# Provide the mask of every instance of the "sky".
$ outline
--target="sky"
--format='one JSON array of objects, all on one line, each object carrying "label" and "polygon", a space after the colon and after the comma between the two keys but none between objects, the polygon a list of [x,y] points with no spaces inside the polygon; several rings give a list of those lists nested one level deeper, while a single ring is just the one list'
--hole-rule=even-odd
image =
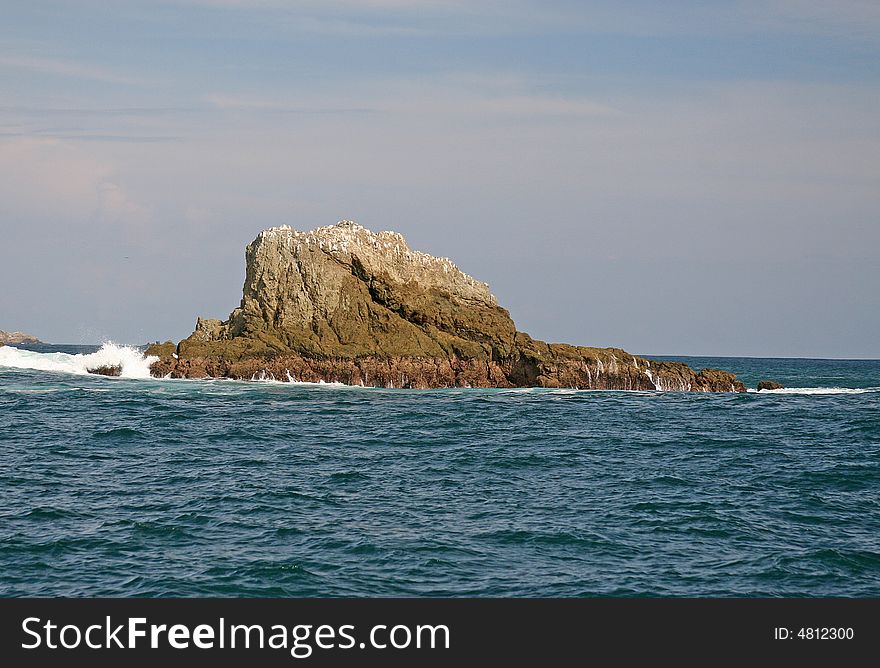
[{"label": "sky", "polygon": [[241,299],[245,246],[263,228],[286,224],[305,230],[350,218],[373,230],[399,230],[414,248],[453,259],[464,271],[486,282],[523,331],[543,340],[618,347],[642,354],[880,358],[880,4],[873,0],[742,0],[686,2],[480,0],[152,0],[0,2],[0,330],[23,330],[55,343],[144,342],[187,337],[199,316],[225,318]]}]

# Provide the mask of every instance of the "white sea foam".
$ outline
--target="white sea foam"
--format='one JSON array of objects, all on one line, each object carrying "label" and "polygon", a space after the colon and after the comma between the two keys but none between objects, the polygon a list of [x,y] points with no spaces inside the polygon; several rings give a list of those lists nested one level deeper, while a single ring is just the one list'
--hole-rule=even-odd
[{"label": "white sea foam", "polygon": [[312,382],[292,380],[285,383],[286,384],[301,386],[308,386],[332,388],[346,388],[369,389],[377,389],[370,387],[366,387],[363,385],[350,385],[335,381],[327,382],[320,380],[316,382]]},{"label": "white sea foam", "polygon": [[272,384],[278,384],[282,382],[276,379],[273,374],[272,374],[264,370],[259,373],[260,374],[254,373],[250,380],[253,382],[267,383]]},{"label": "white sea foam", "polygon": [[159,359],[154,356],[145,357],[138,348],[107,342],[96,352],[88,354],[70,354],[61,352],[43,353],[19,349],[13,346],[0,346],[0,367],[27,369],[85,375],[89,370],[104,366],[120,366],[122,378],[150,378],[150,365]]},{"label": "white sea foam", "polygon": [[287,380],[278,379],[271,373],[263,370],[258,373],[254,373],[251,377],[249,382],[274,385],[288,385],[305,386],[328,387],[364,387],[361,385],[353,386],[338,382],[326,382],[322,380],[314,382],[299,381],[292,377],[288,371],[286,375]]},{"label": "white sea foam", "polygon": [[784,388],[771,390],[761,390],[749,389],[748,392],[762,394],[798,394],[817,395],[840,394],[857,394],[879,392],[880,388],[855,388],[833,387],[805,387],[801,388],[795,387]]}]

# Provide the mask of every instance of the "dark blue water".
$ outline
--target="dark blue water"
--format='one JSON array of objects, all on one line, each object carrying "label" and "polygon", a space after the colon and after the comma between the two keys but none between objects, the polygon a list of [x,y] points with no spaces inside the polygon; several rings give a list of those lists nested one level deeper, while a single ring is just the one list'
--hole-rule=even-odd
[{"label": "dark blue water", "polygon": [[[29,369],[0,368],[0,595],[175,596],[703,596],[880,596],[880,390],[880,365],[877,361],[691,359],[692,366],[718,366],[740,373],[750,386],[765,377],[810,390],[799,393],[702,394],[513,390],[409,391],[258,383],[115,379]],[[820,388],[862,389],[858,393]]]}]

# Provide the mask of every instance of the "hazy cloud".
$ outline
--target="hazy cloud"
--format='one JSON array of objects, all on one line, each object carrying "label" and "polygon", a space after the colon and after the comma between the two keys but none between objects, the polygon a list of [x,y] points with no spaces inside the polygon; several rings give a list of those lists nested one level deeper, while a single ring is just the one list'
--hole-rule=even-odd
[{"label": "hazy cloud", "polygon": [[0,55],[0,67],[14,69],[22,69],[40,73],[99,81],[112,84],[135,85],[145,85],[145,80],[120,74],[110,69],[100,66],[85,64],[69,60],[48,58],[25,55]]}]

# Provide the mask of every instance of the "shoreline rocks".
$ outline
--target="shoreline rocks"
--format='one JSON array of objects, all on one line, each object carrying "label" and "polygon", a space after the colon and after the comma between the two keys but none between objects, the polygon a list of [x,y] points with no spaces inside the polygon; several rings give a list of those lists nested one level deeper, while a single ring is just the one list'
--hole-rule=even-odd
[{"label": "shoreline rocks", "polygon": [[33,344],[39,344],[44,343],[36,337],[19,331],[9,332],[0,330],[0,345]]},{"label": "shoreline rocks", "polygon": [[784,385],[772,380],[761,380],[757,385],[757,391],[766,391],[771,390],[784,389]]},{"label": "shoreline rocks", "polygon": [[[319,382],[401,389],[422,389],[459,387],[488,388],[532,387],[613,390],[732,392],[745,391],[734,375],[724,371],[704,369],[697,373],[682,363],[664,362],[658,368],[648,361],[627,355],[621,359],[609,351],[600,351],[594,358],[587,352],[582,359],[556,360],[552,363],[504,362],[456,358],[356,357],[306,358],[300,355],[280,355],[270,358],[248,357],[238,360],[199,357],[161,358],[150,367],[154,376],[178,378],[230,378],[242,380],[266,380],[300,382]],[[639,371],[637,364],[655,369],[652,378]]]},{"label": "shoreline rocks", "polygon": [[87,371],[89,374],[100,375],[111,377],[121,377],[122,369],[121,365],[103,365],[95,368],[88,368]]},{"label": "shoreline rocks", "polygon": [[475,387],[556,387],[596,389],[744,392],[746,387],[729,372],[707,369],[697,372],[682,363],[645,360],[618,349],[544,343],[518,331],[508,312],[498,304],[488,285],[462,273],[450,260],[411,250],[402,236],[394,232],[374,233],[348,220],[303,233],[285,226],[264,231],[246,248],[246,276],[241,303],[226,321],[199,318],[192,335],[175,346],[172,342],[151,345],[145,353],[160,358],[150,367],[153,375],[186,378],[214,377],[335,382],[366,386],[408,388]]}]

